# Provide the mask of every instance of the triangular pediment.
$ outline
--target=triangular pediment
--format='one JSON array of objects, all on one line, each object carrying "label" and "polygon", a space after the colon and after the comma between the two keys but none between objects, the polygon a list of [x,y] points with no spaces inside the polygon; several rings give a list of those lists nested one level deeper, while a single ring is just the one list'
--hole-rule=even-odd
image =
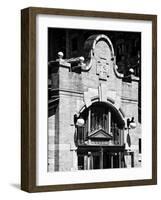
[{"label": "triangular pediment", "polygon": [[91,139],[108,139],[108,140],[112,139],[112,136],[106,132],[102,129],[98,129],[100,130],[96,130],[91,133],[89,137]]}]

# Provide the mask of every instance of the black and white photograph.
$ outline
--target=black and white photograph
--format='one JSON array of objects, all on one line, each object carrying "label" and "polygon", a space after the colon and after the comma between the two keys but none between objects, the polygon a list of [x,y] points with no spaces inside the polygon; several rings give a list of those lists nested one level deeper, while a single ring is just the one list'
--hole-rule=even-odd
[{"label": "black and white photograph", "polygon": [[141,32],[116,31],[59,28],[48,27],[48,123],[47,138],[48,143],[47,160],[47,168],[48,172],[109,169],[118,168],[138,168],[142,167],[142,154],[141,97]]},{"label": "black and white photograph", "polygon": [[157,124],[156,105],[157,95],[156,91],[157,81],[157,51],[156,47],[157,35],[157,16],[131,13],[105,12],[48,8],[27,8],[22,11],[22,109],[22,157],[22,188],[26,191],[32,192],[66,190],[89,189],[145,185],[153,185],[157,183]]}]

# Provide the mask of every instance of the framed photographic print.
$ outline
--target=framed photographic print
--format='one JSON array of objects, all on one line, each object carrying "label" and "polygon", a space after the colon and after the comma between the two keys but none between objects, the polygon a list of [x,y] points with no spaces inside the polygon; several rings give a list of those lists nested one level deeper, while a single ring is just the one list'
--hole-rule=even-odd
[{"label": "framed photographic print", "polygon": [[21,89],[22,95],[21,108],[22,112],[21,147],[21,188],[26,191],[33,192],[115,187],[144,185],[153,185],[157,183],[157,16],[153,15],[71,10],[44,8],[31,8],[22,9],[21,16],[21,50],[22,84]]}]

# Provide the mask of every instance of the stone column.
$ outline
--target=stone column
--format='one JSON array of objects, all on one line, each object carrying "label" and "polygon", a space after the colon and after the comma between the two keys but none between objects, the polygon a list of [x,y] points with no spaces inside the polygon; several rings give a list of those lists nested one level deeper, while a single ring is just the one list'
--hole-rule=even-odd
[{"label": "stone column", "polygon": [[76,147],[73,147],[71,148],[73,160],[73,168],[72,166],[71,171],[75,171],[78,170],[78,162],[77,149]]}]

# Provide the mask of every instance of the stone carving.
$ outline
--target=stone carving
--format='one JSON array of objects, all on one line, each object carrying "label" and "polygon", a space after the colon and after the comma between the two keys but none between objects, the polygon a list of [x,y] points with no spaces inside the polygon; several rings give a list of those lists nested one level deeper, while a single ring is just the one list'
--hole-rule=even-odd
[{"label": "stone carving", "polygon": [[106,41],[102,40],[100,40],[96,43],[94,51],[94,56],[96,60],[96,74],[99,75],[99,79],[106,80],[109,75],[109,70],[111,63],[111,57],[112,59],[111,52],[111,48],[110,50],[109,46]]},{"label": "stone carving", "polygon": [[109,75],[109,68],[112,67],[115,62],[114,57],[114,52],[112,44],[110,40],[106,35],[101,34],[99,35],[93,35],[88,38],[85,43],[84,48],[85,60],[86,66],[83,66],[82,69],[83,71],[87,71],[92,67],[93,63],[93,59],[97,60],[96,61],[96,74],[99,75],[99,78],[105,80],[107,80],[107,78]]}]

